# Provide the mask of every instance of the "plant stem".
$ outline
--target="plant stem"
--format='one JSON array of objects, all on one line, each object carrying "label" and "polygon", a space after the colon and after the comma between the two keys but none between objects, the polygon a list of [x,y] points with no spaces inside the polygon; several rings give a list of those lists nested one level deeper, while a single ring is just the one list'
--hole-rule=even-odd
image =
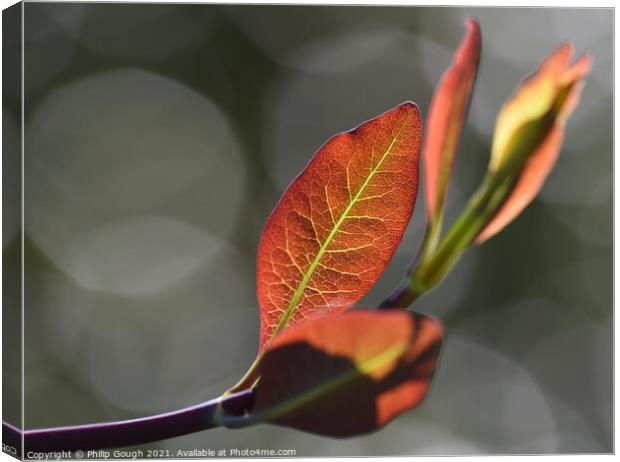
[{"label": "plant stem", "polygon": [[487,175],[480,187],[472,197],[463,211],[455,221],[442,240],[437,243],[438,237],[434,231],[438,226],[431,226],[431,231],[425,242],[419,263],[410,269],[404,280],[387,298],[379,308],[406,308],[421,296],[436,286],[448,274],[463,253],[497,210],[507,195],[513,182],[513,177],[505,170],[494,175]]},{"label": "plant stem", "polygon": [[383,301],[379,307],[379,309],[406,308],[410,305],[425,292],[422,288],[413,288],[410,281],[407,277],[405,280],[401,282],[391,294]]},{"label": "plant stem", "polygon": [[[2,434],[3,442],[17,449],[19,457],[23,457],[20,451],[23,437],[24,452],[47,452],[104,449],[144,444],[221,426],[228,417],[231,423],[244,421],[245,412],[252,407],[254,386],[257,379],[257,366],[261,358],[260,353],[256,360],[238,384],[220,397],[197,405],[171,412],[137,419],[93,424],[23,431],[3,421]],[[507,195],[514,179],[511,166],[507,162],[503,169],[485,177],[481,185],[443,239],[439,240],[443,218],[443,206],[438,212],[426,235],[422,248],[409,270],[405,279],[379,307],[384,309],[395,308],[406,308],[418,298],[438,284],[451,269],[498,208]]]},{"label": "plant stem", "polygon": [[217,410],[218,405],[231,412],[240,413],[250,407],[253,397],[253,390],[248,390],[223,398],[218,398],[193,406],[167,413],[142,418],[120,421],[82,425],[29,430],[23,431],[3,421],[3,442],[10,442],[19,451],[23,434],[24,452],[46,452],[102,449],[138,445],[183,435],[220,426]]}]

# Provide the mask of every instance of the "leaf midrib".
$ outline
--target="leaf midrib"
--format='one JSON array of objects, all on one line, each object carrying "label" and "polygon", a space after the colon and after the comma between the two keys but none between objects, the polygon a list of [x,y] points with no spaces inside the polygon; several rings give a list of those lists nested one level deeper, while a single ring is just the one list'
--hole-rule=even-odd
[{"label": "leaf midrib", "polygon": [[314,387],[307,391],[266,410],[258,413],[249,418],[253,421],[272,421],[288,413],[292,412],[306,404],[342,386],[347,385],[355,379],[365,376],[370,376],[370,372],[388,363],[393,362],[407,351],[410,341],[402,341],[392,345],[376,355],[366,360],[356,364],[350,369],[319,385]]},{"label": "leaf midrib", "polygon": [[390,153],[402,129],[402,125],[377,164],[370,173],[356,194],[351,200],[329,234],[326,239],[320,247],[319,251],[306,272],[291,299],[276,328],[271,335],[270,341],[280,332],[286,327],[290,319],[293,315],[310,280],[324,254],[331,242],[338,232],[340,227],[360,197],[363,192],[379,169],[384,161]]}]

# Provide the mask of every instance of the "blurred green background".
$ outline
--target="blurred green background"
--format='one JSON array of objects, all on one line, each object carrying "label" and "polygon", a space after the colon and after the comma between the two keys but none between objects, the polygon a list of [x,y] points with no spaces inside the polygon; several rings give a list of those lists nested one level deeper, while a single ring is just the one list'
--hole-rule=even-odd
[{"label": "blurred green background", "polygon": [[[25,3],[25,319],[25,428],[56,426],[138,417],[177,409],[215,397],[240,377],[255,356],[260,324],[254,292],[255,255],[262,226],[283,190],[325,140],[409,99],[415,101],[425,115],[435,85],[464,33],[463,18],[477,16],[484,32],[481,68],[449,195],[451,218],[480,182],[488,159],[495,115],[520,80],[565,39],[593,55],[595,63],[580,104],[570,121],[560,159],[538,198],[511,226],[483,247],[469,251],[443,285],[415,304],[414,309],[440,317],[448,334],[433,387],[424,404],[374,434],[346,440],[329,439],[267,425],[237,431],[218,429],[155,443],[148,448],[257,448],[296,449],[299,456],[611,452],[612,448],[612,9],[581,9],[151,5]],[[363,303],[377,304],[394,287],[421,241],[425,219],[421,188],[417,210],[391,266]],[[4,106],[4,136],[17,136],[18,116]],[[7,253],[17,246],[18,226],[2,242]]]}]

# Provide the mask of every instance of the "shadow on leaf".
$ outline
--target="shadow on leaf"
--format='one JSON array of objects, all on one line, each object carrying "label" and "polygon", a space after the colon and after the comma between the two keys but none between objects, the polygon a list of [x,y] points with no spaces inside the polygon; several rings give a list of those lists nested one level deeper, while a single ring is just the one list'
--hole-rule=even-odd
[{"label": "shadow on leaf", "polygon": [[435,367],[442,337],[440,323],[429,317],[404,311],[386,312],[356,311],[340,316],[310,320],[286,330],[268,348],[260,367],[261,378],[255,390],[255,403],[250,416],[251,420],[273,423],[323,435],[345,437],[367,433],[381,428],[397,416],[421,403],[429,387]]}]

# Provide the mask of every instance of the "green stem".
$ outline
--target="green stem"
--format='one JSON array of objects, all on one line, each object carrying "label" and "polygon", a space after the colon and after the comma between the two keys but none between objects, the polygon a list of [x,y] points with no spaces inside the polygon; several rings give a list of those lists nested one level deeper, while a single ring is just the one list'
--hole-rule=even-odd
[{"label": "green stem", "polygon": [[424,240],[421,253],[421,262],[434,253],[439,243],[443,221],[443,207],[437,211],[433,219],[429,223],[427,231]]},{"label": "green stem", "polygon": [[258,381],[260,377],[258,373],[258,367],[262,358],[263,354],[262,353],[258,353],[256,358],[242,378],[231,388],[221,396],[226,397],[254,387]]},{"label": "green stem", "polygon": [[410,277],[410,286],[418,291],[422,288],[425,292],[436,286],[454,266],[462,254],[470,245],[473,240],[488,222],[491,217],[505,197],[512,181],[506,181],[497,188],[489,181],[484,183],[480,190],[472,199],[468,205],[456,221],[431,257],[423,260]]},{"label": "green stem", "polygon": [[[486,176],[481,186],[471,198],[463,211],[440,242],[436,245],[433,241],[438,240],[435,230],[441,227],[436,225],[431,225],[419,264],[409,272],[405,279],[383,303],[380,308],[407,307],[425,293],[432,289],[444,278],[457,262],[462,254],[487,223],[500,206],[507,195],[515,177],[509,174],[507,169],[495,174]],[[442,215],[438,215],[440,223]]]}]

